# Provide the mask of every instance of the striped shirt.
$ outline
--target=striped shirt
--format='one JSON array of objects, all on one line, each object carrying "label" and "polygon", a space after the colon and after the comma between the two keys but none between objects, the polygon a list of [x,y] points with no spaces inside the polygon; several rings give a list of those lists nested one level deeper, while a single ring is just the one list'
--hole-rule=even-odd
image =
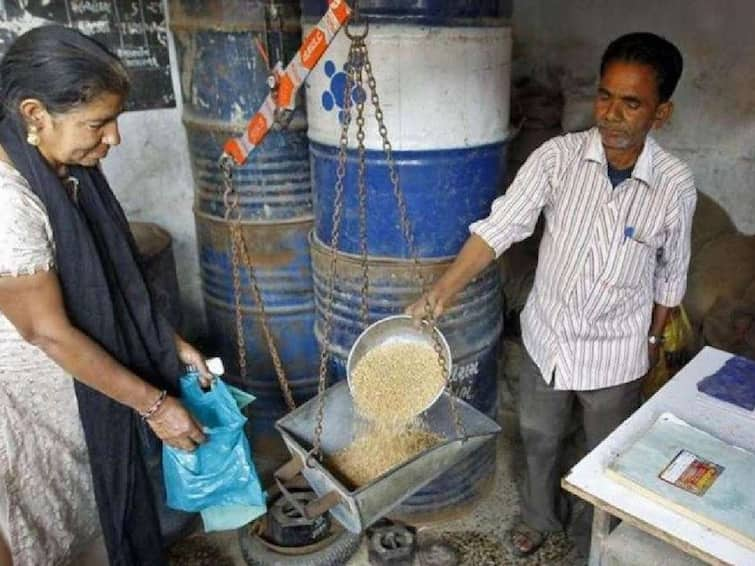
[{"label": "striped shirt", "polygon": [[523,342],[547,381],[559,390],[591,390],[622,384],[641,377],[648,369],[648,336],[654,303],[676,307],[683,298],[690,255],[690,232],[696,197],[693,177],[688,167],[648,137],[630,177],[613,189],[608,177],[606,157],[597,128],[551,139],[532,153],[504,195],[494,201],[490,216],[471,225],[470,232],[479,235],[499,256],[513,243],[531,235],[542,210],[546,220],[534,285],[521,316]]}]

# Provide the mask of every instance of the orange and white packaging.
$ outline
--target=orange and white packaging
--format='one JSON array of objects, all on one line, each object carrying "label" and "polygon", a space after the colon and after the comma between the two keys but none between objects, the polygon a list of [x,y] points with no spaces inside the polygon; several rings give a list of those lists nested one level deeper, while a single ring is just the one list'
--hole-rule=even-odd
[{"label": "orange and white packaging", "polygon": [[277,81],[277,90],[275,96],[271,92],[266,98],[262,105],[249,122],[244,135],[227,140],[224,146],[225,153],[231,156],[237,165],[242,165],[251,151],[260,144],[273,125],[276,109],[294,110],[297,92],[309,74],[322,56],[333,39],[351,14],[351,10],[344,0],[332,0],[327,11],[315,27],[310,30],[296,54],[282,73],[273,71]]}]

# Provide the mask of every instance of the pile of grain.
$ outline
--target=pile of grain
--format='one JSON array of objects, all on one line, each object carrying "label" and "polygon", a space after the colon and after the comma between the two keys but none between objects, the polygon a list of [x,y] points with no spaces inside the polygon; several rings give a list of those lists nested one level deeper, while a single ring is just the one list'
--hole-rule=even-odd
[{"label": "pile of grain", "polygon": [[506,549],[500,540],[495,537],[493,533],[488,533],[476,531],[452,531],[441,534],[442,540],[456,549],[459,556],[458,565],[463,566],[495,566],[505,563]]},{"label": "pile of grain", "polygon": [[329,459],[329,467],[353,488],[361,487],[385,472],[408,460],[417,454],[433,446],[441,441],[442,437],[423,429],[419,424],[415,424],[398,427],[382,425],[366,425],[364,429],[358,432],[354,441],[343,449],[331,455]]},{"label": "pile of grain", "polygon": [[352,395],[357,408],[364,417],[370,420],[395,424],[408,422],[425,409],[443,388],[445,384],[445,377],[441,369],[437,353],[429,346],[418,343],[396,342],[381,345],[367,352],[352,371],[351,376]]}]

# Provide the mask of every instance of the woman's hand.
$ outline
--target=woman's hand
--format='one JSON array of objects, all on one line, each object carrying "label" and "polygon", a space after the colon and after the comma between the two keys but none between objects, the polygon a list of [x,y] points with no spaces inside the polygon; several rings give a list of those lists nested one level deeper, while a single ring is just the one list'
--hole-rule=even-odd
[{"label": "woman's hand", "polygon": [[412,316],[418,322],[431,318],[436,321],[443,313],[445,305],[433,290],[431,290],[405,309],[405,314]]},{"label": "woman's hand", "polygon": [[173,397],[167,396],[162,404],[154,414],[150,417],[146,421],[157,437],[169,445],[182,450],[189,451],[195,450],[197,446],[205,441],[206,437],[197,421],[188,413],[179,400]]},{"label": "woman's hand", "polygon": [[209,388],[212,384],[214,377],[207,367],[205,359],[203,355],[191,345],[176,334],[175,341],[179,359],[183,364],[192,366],[196,368],[199,374],[199,379],[200,383],[203,388]]}]

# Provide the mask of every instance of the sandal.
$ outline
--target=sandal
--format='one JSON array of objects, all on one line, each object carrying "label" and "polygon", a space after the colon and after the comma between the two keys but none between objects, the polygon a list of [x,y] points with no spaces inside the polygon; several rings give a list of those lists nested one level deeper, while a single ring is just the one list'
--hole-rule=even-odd
[{"label": "sandal", "polygon": [[506,538],[510,550],[515,557],[525,557],[531,555],[539,549],[545,541],[547,535],[537,530],[530,527],[523,522],[519,522],[513,528],[508,531]]}]

